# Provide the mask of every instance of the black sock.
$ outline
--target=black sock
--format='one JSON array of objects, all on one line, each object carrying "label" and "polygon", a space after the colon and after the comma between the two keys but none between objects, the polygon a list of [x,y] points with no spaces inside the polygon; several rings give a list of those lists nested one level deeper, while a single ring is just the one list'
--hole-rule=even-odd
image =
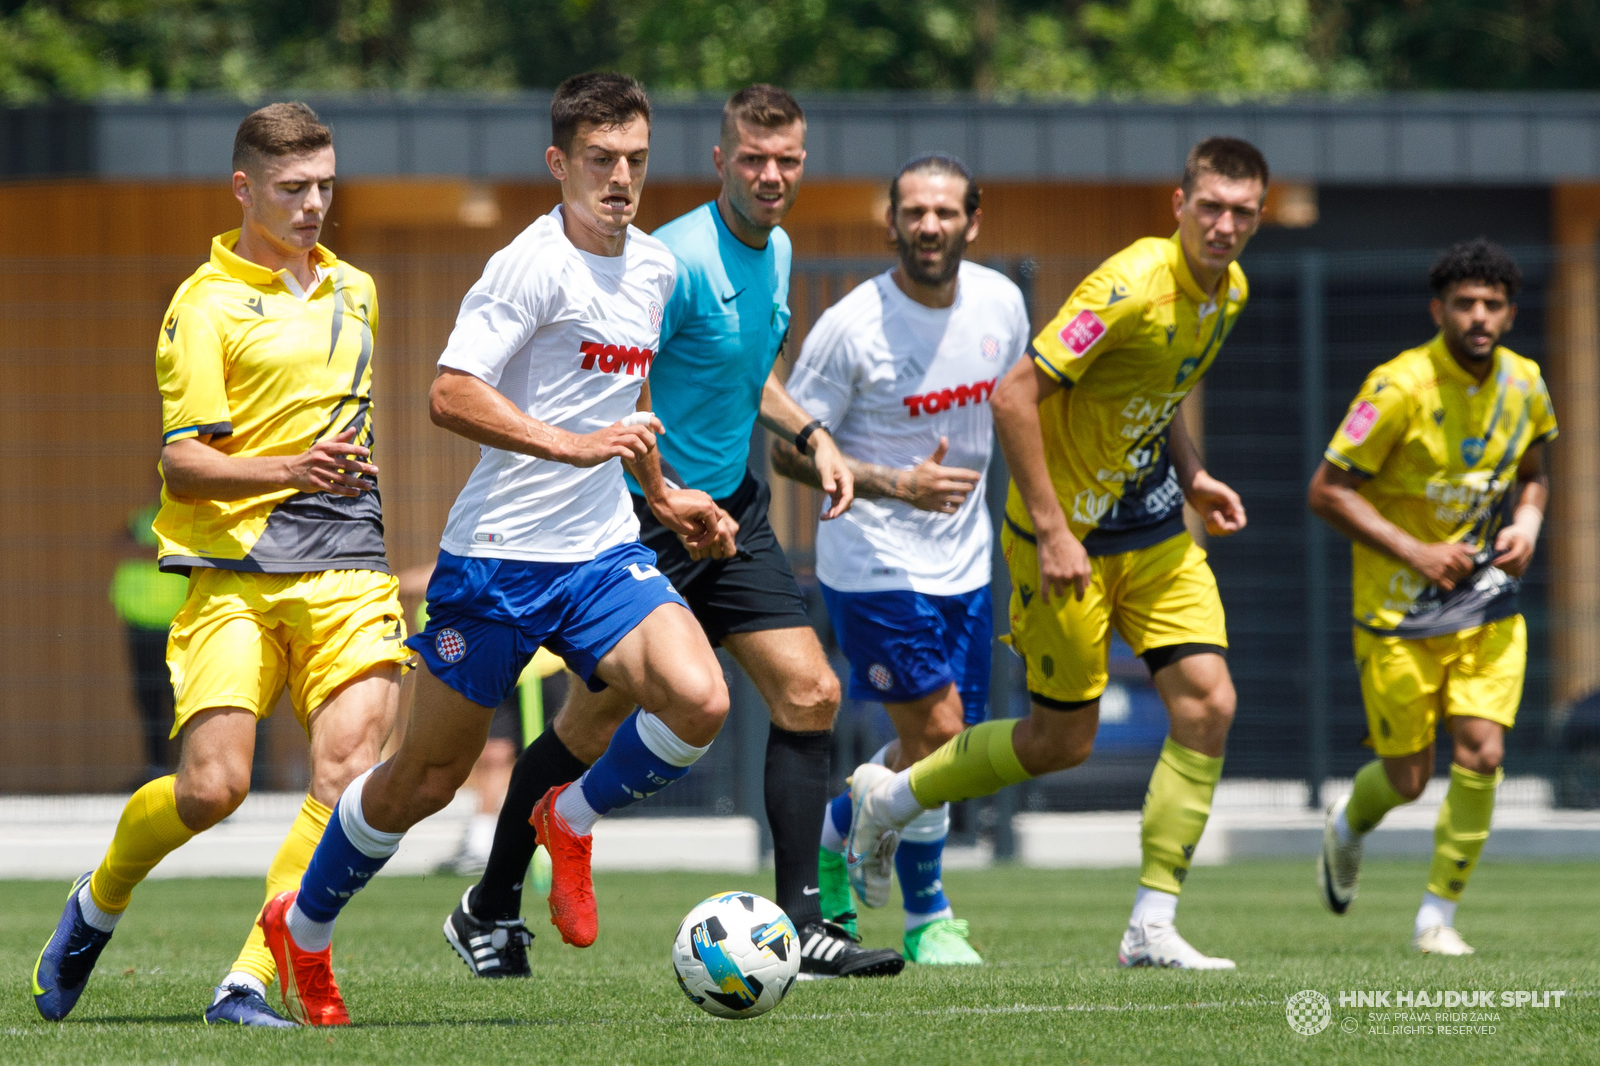
[{"label": "black sock", "polygon": [[521,913],[521,898],[524,878],[537,847],[536,832],[529,820],[535,805],[550,788],[576,780],[588,766],[571,753],[552,728],[548,728],[518,757],[498,820],[491,852],[484,874],[469,899],[469,908],[473,916],[481,920],[516,919]]},{"label": "black sock", "polygon": [[766,750],[764,791],[766,811],[773,838],[777,901],[798,928],[821,918],[817,859],[824,809],[831,797],[828,792],[832,738],[831,731],[790,732],[774,725],[770,728]]}]

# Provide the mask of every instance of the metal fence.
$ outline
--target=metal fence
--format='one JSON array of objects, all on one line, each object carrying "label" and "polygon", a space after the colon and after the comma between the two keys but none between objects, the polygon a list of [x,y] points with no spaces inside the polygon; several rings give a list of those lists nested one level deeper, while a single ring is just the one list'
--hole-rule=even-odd
[{"label": "metal fence", "polygon": [[[11,654],[0,658],[0,720],[8,737],[0,762],[0,790],[60,792],[122,789],[142,761],[130,755],[138,734],[119,631],[104,601],[123,517],[152,494],[160,408],[150,384],[150,345],[170,291],[194,264],[167,260],[13,260],[0,266],[0,361],[10,385],[0,432],[9,475],[0,485],[0,628]],[[1346,544],[1305,512],[1304,487],[1339,416],[1370,368],[1432,335],[1425,275],[1432,251],[1246,257],[1251,302],[1187,414],[1202,424],[1208,468],[1243,494],[1252,521],[1244,534],[1209,544],[1228,616],[1239,708],[1225,771],[1229,776],[1304,781],[1312,802],[1324,778],[1348,776],[1367,756],[1348,629],[1349,555]],[[367,262],[383,294],[377,410],[391,553],[398,567],[430,561],[446,511],[474,458],[474,448],[429,425],[423,397],[459,300],[483,263],[473,256],[390,255]],[[1551,520],[1523,592],[1531,645],[1528,684],[1506,763],[1511,772],[1559,774],[1562,709],[1597,685],[1596,541],[1582,521]],[[1546,366],[1561,365],[1554,399],[1566,433],[1555,449],[1553,495],[1565,515],[1600,519],[1596,468],[1584,447],[1596,421],[1595,342],[1595,266],[1545,247],[1516,250],[1527,280],[1510,346]],[[961,815],[957,826],[1004,828],[1009,809],[1100,809],[1138,806],[1164,730],[1164,716],[1141,665],[1119,646],[1096,753],[1082,768],[1033,783]],[[766,713],[752,687],[729,663],[735,709],[721,739],[685,780],[638,811],[761,814]],[[821,311],[887,262],[813,259],[794,264],[792,355]],[[773,520],[809,593],[819,631],[832,643],[811,572],[818,494],[775,480]],[[1038,327],[1095,264],[1082,259],[994,261],[1023,287]],[[303,786],[304,745],[291,716],[279,714],[258,749],[258,787]],[[846,701],[836,732],[835,783],[890,735],[881,706]],[[997,647],[992,713],[1023,715],[1027,703],[1016,657]],[[996,565],[997,632],[1005,630],[1006,573]],[[997,458],[989,494],[996,509],[1004,499],[1005,473]],[[764,475],[766,442],[758,429],[752,452]]]}]

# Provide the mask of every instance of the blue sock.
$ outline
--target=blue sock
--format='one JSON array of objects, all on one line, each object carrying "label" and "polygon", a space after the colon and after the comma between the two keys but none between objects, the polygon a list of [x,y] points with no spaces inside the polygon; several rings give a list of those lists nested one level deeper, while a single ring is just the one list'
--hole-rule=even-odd
[{"label": "blue sock", "polygon": [[693,747],[671,733],[658,717],[637,710],[614,734],[606,750],[581,778],[580,785],[584,799],[596,814],[602,815],[647,798],[684,775],[706,749]]},{"label": "blue sock", "polygon": [[930,914],[951,907],[943,891],[941,876],[942,856],[945,839],[930,842],[900,841],[895,856],[895,864],[903,895],[904,910],[910,915]]},{"label": "blue sock", "polygon": [[829,805],[828,810],[834,829],[843,837],[847,837],[850,831],[852,820],[852,807],[850,793],[846,791],[835,798]]},{"label": "blue sock", "polygon": [[[402,834],[383,833],[368,826],[361,814],[361,793],[369,772],[356,779],[342,795],[302,878],[296,905],[305,916],[315,922],[332,922],[348,902],[387,862],[397,849]],[[351,829],[363,844],[359,847],[351,838]]]}]

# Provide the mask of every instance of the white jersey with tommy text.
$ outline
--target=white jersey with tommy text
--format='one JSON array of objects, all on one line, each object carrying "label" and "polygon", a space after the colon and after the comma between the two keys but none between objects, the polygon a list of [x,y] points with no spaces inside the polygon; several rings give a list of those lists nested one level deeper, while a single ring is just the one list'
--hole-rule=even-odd
[{"label": "white jersey with tommy text", "polygon": [[[579,435],[595,432],[633,413],[657,347],[662,315],[677,273],[673,255],[660,241],[630,226],[622,256],[602,257],[578,250],[564,235],[560,206],[528,227],[489,261],[482,277],[467,293],[439,366],[471,373],[495,388],[530,417]],[[478,463],[450,512],[440,547],[455,555],[557,562],[585,561],[618,544],[637,539],[639,530],[619,459],[586,468],[484,446]]]},{"label": "white jersey with tommy text", "polygon": [[[973,263],[961,263],[955,303],[947,309],[931,309],[908,298],[886,272],[858,286],[822,315],[807,337],[787,386],[795,401],[824,422],[843,452],[859,461],[910,470],[928,458],[945,436],[950,448],[941,465],[988,472],[993,434],[989,396],[1029,342],[1030,326],[1021,292],[1005,275]],[[966,593],[990,583],[991,529],[983,480],[953,515],[924,511],[895,500],[858,498],[846,515],[819,524],[816,547],[818,580],[837,591],[905,590],[939,596]]]}]

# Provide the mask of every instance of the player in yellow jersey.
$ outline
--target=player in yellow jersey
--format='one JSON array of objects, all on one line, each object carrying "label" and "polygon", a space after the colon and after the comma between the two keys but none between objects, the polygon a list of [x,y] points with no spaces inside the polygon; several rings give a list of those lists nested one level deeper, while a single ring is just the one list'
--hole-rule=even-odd
[{"label": "player in yellow jersey", "polygon": [[[408,659],[395,579],[388,570],[372,446],[372,354],[379,309],[372,279],[318,244],[336,173],[331,133],[304,104],[274,104],[254,112],[240,124],[233,149],[233,191],[244,212],[241,229],[214,238],[209,261],[179,287],[160,329],[156,363],[163,403],[162,504],[155,523],[162,569],[189,575],[188,595],[172,625],[167,654],[177,696],[174,735],[183,738],[178,773],[146,783],[130,798],[101,866],[79,879],[32,975],[36,1005],[45,1019],[60,1020],[72,1009],[135,888],[165,855],[235,811],[248,792],[257,721],[269,715],[285,687],[311,745],[311,786],[301,812],[268,869],[266,898],[297,884],[343,788],[376,762],[395,715],[402,666]],[[256,928],[206,1011],[206,1021],[290,1027],[264,1000],[275,964]]]},{"label": "player in yellow jersey", "polygon": [[1343,915],[1356,897],[1363,837],[1394,807],[1417,800],[1433,772],[1436,733],[1442,721],[1454,740],[1450,782],[1435,831],[1435,850],[1412,941],[1421,952],[1453,956],[1473,952],[1452,926],[1456,907],[1488,836],[1507,732],[1515,723],[1526,667],[1527,634],[1518,604],[1518,584],[1534,552],[1548,495],[1542,447],[1558,433],[1550,399],[1537,365],[1498,344],[1514,321],[1521,272],[1506,251],[1482,239],[1453,246],[1431,269],[1435,338],[1373,369],[1334,436],[1310,485],[1310,509],[1352,540],[1354,645],[1372,746],[1378,757],[1357,772],[1352,793],[1330,804],[1317,871],[1319,890],[1328,909]]},{"label": "player in yellow jersey", "polygon": [[899,775],[872,764],[858,768],[851,782],[855,813],[846,856],[862,880],[886,879],[898,830],[923,810],[1083,763],[1092,750],[1107,672],[1110,627],[1114,626],[1146,663],[1169,712],[1170,733],[1149,784],[1141,833],[1143,861],[1133,912],[1118,951],[1122,965],[1223,969],[1235,963],[1199,953],[1173,926],[1178,895],[1205,825],[1235,705],[1221,600],[1204,552],[1184,529],[1185,499],[1202,515],[1212,536],[1242,530],[1247,517],[1237,494],[1207,473],[1176,412],[1214,360],[1249,297],[1245,278],[1236,261],[1258,226],[1269,174],[1262,154],[1246,142],[1218,136],[1193,147],[1173,202],[1179,230],[1171,239],[1143,238],[1105,262],[1077,288],[992,396],[997,432],[1013,478],[1000,540],[1012,575],[1011,644],[1026,659],[1031,716],[978,724]]}]

